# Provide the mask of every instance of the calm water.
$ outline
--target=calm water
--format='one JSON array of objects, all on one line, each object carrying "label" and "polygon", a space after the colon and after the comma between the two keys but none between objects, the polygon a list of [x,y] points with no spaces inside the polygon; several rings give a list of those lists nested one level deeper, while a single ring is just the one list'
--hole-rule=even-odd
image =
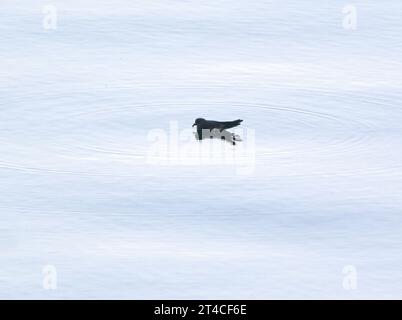
[{"label": "calm water", "polygon": [[[57,0],[57,29],[43,29],[43,1],[3,1],[0,5],[0,115],[0,298],[402,298],[402,197],[402,112],[401,1],[353,1],[358,14],[356,31],[342,28],[344,1],[201,1],[131,1]],[[225,120],[244,119],[242,127],[236,130],[244,139],[236,147],[220,140],[195,141],[190,128],[196,117]],[[43,287],[46,265],[57,271],[57,290],[47,290]],[[356,271],[357,289],[345,290],[345,265]],[[167,150],[154,145],[153,134],[166,133]]]}]

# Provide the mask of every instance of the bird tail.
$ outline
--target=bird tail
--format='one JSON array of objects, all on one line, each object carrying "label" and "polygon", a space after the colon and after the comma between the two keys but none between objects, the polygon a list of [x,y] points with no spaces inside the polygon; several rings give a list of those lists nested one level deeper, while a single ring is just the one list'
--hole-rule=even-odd
[{"label": "bird tail", "polygon": [[231,127],[235,127],[239,125],[240,125],[243,120],[239,119],[237,120],[235,120],[230,123]]},{"label": "bird tail", "polygon": [[240,123],[244,120],[239,119],[237,120],[225,122],[223,122],[223,129],[227,129],[235,127],[239,125],[240,125]]}]

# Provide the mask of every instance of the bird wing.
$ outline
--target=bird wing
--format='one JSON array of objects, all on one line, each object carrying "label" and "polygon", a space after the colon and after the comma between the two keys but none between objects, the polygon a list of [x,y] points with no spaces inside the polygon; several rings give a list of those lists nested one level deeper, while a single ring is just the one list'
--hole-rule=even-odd
[{"label": "bird wing", "polygon": [[239,125],[240,125],[240,124],[243,120],[238,119],[238,120],[231,121],[221,122],[223,127],[223,129],[227,129],[235,127]]},{"label": "bird wing", "polygon": [[202,128],[205,129],[210,129],[208,130],[217,129],[222,130],[238,126],[243,120],[237,119],[239,120],[231,121],[222,121],[224,122],[219,121],[207,120],[202,124]]}]

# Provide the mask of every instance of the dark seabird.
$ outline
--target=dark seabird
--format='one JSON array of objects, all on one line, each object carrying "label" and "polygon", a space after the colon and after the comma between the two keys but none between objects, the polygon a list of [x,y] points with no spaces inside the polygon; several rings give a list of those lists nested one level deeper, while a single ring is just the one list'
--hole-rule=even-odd
[{"label": "dark seabird", "polygon": [[[233,121],[222,121],[224,122],[218,121],[208,120],[201,118],[197,118],[193,126],[197,126],[197,135],[199,140],[203,140],[201,139],[208,137],[212,138],[217,136],[215,132],[218,131],[221,135],[220,134],[221,139],[229,140],[235,145],[234,141],[240,139],[236,139],[236,135],[235,135],[225,130],[240,125],[243,120],[238,119]],[[232,136],[228,139],[228,135]]]}]

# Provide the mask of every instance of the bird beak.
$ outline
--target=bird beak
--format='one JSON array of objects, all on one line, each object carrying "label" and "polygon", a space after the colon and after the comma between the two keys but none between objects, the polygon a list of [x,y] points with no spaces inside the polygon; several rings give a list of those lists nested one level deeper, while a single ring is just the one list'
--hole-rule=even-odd
[{"label": "bird beak", "polygon": [[192,126],[192,127],[196,126],[196,124],[195,122]]}]

